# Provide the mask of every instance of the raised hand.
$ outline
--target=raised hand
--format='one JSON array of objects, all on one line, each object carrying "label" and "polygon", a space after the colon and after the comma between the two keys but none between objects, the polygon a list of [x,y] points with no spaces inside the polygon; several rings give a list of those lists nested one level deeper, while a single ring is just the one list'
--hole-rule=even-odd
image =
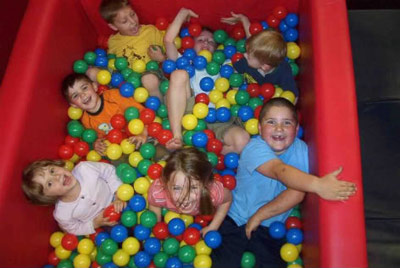
[{"label": "raised hand", "polygon": [[340,168],[320,178],[318,182],[316,193],[322,198],[328,200],[347,200],[350,196],[354,195],[357,189],[355,184],[350,182],[340,180],[336,177],[343,171],[342,166]]}]

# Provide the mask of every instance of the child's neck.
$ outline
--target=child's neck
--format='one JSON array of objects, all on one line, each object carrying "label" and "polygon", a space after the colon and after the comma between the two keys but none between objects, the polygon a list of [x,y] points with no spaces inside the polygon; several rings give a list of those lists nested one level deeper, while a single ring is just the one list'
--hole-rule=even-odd
[{"label": "child's neck", "polygon": [[58,199],[63,202],[72,202],[76,200],[79,196],[81,191],[81,187],[79,182],[78,180],[74,187],[70,189],[70,191],[65,194]]}]

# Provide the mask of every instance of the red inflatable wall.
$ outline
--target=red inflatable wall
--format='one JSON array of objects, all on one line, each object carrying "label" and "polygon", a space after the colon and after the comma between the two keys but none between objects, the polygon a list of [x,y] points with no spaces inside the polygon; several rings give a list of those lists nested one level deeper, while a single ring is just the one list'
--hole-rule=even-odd
[{"label": "red inflatable wall", "polygon": [[[341,176],[358,184],[358,194],[347,202],[329,202],[320,200],[317,196],[309,194],[303,208],[305,236],[303,255],[306,267],[367,267],[360,154],[356,102],[345,0],[278,0],[274,1],[254,0],[247,1],[183,0],[172,1],[152,0],[136,0],[132,3],[143,23],[154,23],[157,17],[163,16],[171,20],[181,6],[191,8],[200,15],[200,23],[215,29],[220,27],[219,17],[228,16],[230,11],[245,13],[254,20],[265,20],[275,6],[283,5],[291,12],[299,13],[300,20],[299,29],[301,50],[299,84],[301,91],[300,103],[306,140],[310,147],[311,171],[316,174],[325,174],[343,165],[344,170]],[[37,267],[45,264],[50,250],[48,242],[49,236],[56,228],[51,208],[32,206],[24,198],[20,188],[21,174],[24,166],[35,159],[57,157],[57,150],[66,134],[67,106],[60,93],[59,85],[63,77],[72,70],[72,61],[82,58],[85,52],[94,49],[98,41],[103,41],[110,32],[97,13],[99,0],[30,0],[13,48],[0,92],[0,138],[2,151],[0,165],[0,196],[1,234],[0,253],[1,265],[5,267]]]}]

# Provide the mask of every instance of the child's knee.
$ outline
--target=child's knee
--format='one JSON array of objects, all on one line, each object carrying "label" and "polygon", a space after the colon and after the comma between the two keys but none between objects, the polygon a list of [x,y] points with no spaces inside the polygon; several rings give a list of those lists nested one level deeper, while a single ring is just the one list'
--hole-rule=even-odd
[{"label": "child's knee", "polygon": [[241,130],[241,131],[236,132],[234,138],[234,148],[237,153],[241,153],[245,146],[246,146],[250,139],[250,136],[248,132],[242,129]]},{"label": "child's knee", "polygon": [[158,88],[160,82],[158,77],[154,74],[149,73],[142,76],[141,81],[143,86],[148,89],[149,88]]},{"label": "child's knee", "polygon": [[189,77],[187,71],[183,70],[176,70],[172,72],[171,75],[170,79],[171,83],[187,83],[189,81]]}]

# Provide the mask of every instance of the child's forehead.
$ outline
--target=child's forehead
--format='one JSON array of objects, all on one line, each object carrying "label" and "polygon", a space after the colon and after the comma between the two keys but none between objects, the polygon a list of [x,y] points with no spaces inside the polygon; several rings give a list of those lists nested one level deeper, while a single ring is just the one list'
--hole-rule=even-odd
[{"label": "child's forehead", "polygon": [[278,116],[284,116],[285,118],[295,120],[295,118],[292,112],[292,110],[287,107],[283,106],[271,106],[266,112],[263,119],[265,119]]},{"label": "child's forehead", "polygon": [[128,6],[125,6],[117,10],[115,14],[116,14],[115,17],[116,18],[127,15],[132,12],[134,12],[135,14],[135,12],[131,6],[130,5],[126,5]]}]

